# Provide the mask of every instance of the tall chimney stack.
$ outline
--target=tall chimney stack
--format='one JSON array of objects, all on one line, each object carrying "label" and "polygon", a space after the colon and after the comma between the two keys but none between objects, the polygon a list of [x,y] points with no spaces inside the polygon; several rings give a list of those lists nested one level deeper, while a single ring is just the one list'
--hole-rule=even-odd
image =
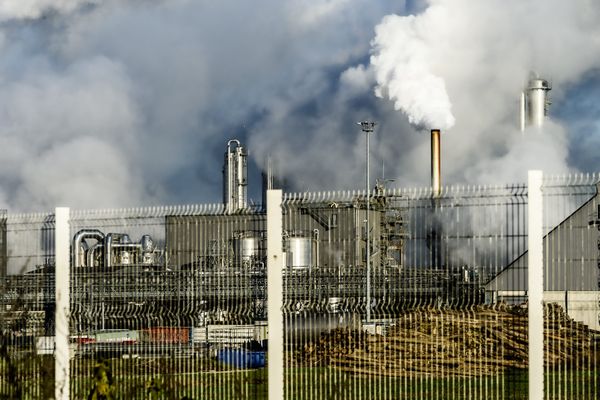
[{"label": "tall chimney stack", "polygon": [[439,197],[441,193],[441,140],[440,133],[441,133],[439,129],[431,129],[431,174],[432,196],[435,198]]}]

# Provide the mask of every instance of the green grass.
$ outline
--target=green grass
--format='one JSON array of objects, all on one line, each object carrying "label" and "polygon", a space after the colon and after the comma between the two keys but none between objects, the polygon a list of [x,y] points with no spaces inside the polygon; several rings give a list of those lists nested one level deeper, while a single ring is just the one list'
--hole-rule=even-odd
[{"label": "green grass", "polygon": [[[369,400],[388,399],[400,400],[419,399],[485,399],[528,400],[528,370],[510,370],[501,375],[486,377],[458,377],[436,378],[427,377],[411,378],[355,375],[342,372],[333,368],[321,367],[319,368],[298,368],[286,371],[286,379],[288,383],[286,390],[286,399],[350,399],[365,399]],[[546,388],[545,400],[573,399],[580,400],[600,400],[600,384],[599,371],[564,371],[560,372],[549,372],[545,374]]]},{"label": "green grass", "polygon": [[[391,399],[397,400],[420,399],[488,399],[527,400],[528,380],[526,370],[513,370],[497,376],[472,378],[461,377],[433,378],[424,376],[419,378],[368,376],[349,373],[330,367],[304,367],[285,369],[286,399],[293,400],[343,400],[364,399],[368,400]],[[114,359],[106,361],[112,375],[113,399],[200,399],[205,400],[267,399],[268,382],[267,369],[239,370],[230,368],[211,360],[202,360],[195,363],[196,370],[191,370],[186,360],[129,360]],[[596,371],[565,370],[558,372],[546,372],[546,400],[570,399],[583,400],[598,399],[600,380]],[[76,367],[72,369],[72,399],[86,399],[95,383],[92,371],[96,360],[77,360]],[[26,382],[27,394],[22,398],[31,399],[41,398],[35,389],[44,385],[40,378],[29,375]],[[0,398],[11,398],[9,394],[2,390],[5,376],[0,376]]]}]

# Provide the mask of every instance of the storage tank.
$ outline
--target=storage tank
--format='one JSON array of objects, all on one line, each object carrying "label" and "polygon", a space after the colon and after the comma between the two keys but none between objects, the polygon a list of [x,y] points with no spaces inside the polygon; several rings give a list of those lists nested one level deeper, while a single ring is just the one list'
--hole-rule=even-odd
[{"label": "storage tank", "polygon": [[286,266],[289,268],[298,269],[309,268],[316,265],[317,255],[316,257],[317,249],[316,241],[311,237],[299,236],[297,237],[289,237],[286,241]]},{"label": "storage tank", "polygon": [[240,236],[233,239],[233,247],[235,256],[237,260],[244,262],[249,262],[254,259],[255,260],[261,259],[264,255],[264,249],[262,245],[262,238],[245,234]]},{"label": "storage tank", "polygon": [[154,255],[155,245],[153,240],[151,236],[146,234],[142,236],[140,241],[142,256],[142,263],[146,265],[150,265],[154,263]]},{"label": "storage tank", "polygon": [[527,90],[527,107],[528,113],[527,113],[529,125],[539,127],[541,127],[547,114],[548,101],[547,96],[548,96],[547,92],[551,90],[551,87],[547,80],[536,78],[530,80]]}]

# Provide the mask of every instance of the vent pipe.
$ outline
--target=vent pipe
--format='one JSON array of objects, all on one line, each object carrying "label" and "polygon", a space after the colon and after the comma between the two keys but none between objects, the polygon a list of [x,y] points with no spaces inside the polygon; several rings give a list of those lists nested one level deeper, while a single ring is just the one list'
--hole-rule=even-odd
[{"label": "vent pipe", "polygon": [[432,193],[432,197],[436,198],[440,196],[441,192],[441,140],[440,133],[441,133],[439,129],[431,129],[431,177]]},{"label": "vent pipe", "polygon": [[542,127],[545,119],[548,113],[548,108],[551,103],[549,99],[548,93],[552,88],[548,81],[537,76],[536,74],[532,74],[525,91],[521,93],[520,110],[520,125],[521,131],[524,131],[526,127],[531,126],[538,128]]},{"label": "vent pipe", "polygon": [[231,213],[241,209],[247,208],[247,152],[237,139],[228,140],[227,149],[224,159],[223,176],[223,199],[227,213]]}]

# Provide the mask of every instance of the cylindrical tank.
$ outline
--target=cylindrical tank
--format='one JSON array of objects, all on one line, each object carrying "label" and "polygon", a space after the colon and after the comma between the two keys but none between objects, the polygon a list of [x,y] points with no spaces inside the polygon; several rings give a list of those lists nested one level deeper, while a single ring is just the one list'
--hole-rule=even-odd
[{"label": "cylindrical tank", "polygon": [[146,265],[150,265],[154,263],[154,253],[155,245],[150,235],[146,234],[142,236],[140,241],[142,254],[142,263]]},{"label": "cylindrical tank", "polygon": [[234,253],[237,260],[245,261],[249,261],[253,258],[259,258],[262,256],[261,251],[261,243],[260,238],[256,237],[248,236],[250,237],[242,237],[233,239]]},{"label": "cylindrical tank", "polygon": [[541,127],[547,114],[548,101],[547,96],[548,92],[551,88],[550,84],[546,80],[538,78],[530,79],[527,91],[526,101],[527,113],[527,121],[530,126]]},{"label": "cylindrical tank", "polygon": [[310,237],[289,237],[286,241],[287,255],[286,266],[290,268],[308,268],[315,265],[315,261],[316,245],[314,239]]},{"label": "cylindrical tank", "polygon": [[151,252],[154,250],[155,246],[151,236],[147,234],[144,234],[141,238],[140,242],[141,244],[141,248],[142,252]]},{"label": "cylindrical tank", "polygon": [[227,151],[225,152],[223,172],[223,196],[228,214],[247,207],[247,152],[237,139],[231,139],[227,145]]}]

